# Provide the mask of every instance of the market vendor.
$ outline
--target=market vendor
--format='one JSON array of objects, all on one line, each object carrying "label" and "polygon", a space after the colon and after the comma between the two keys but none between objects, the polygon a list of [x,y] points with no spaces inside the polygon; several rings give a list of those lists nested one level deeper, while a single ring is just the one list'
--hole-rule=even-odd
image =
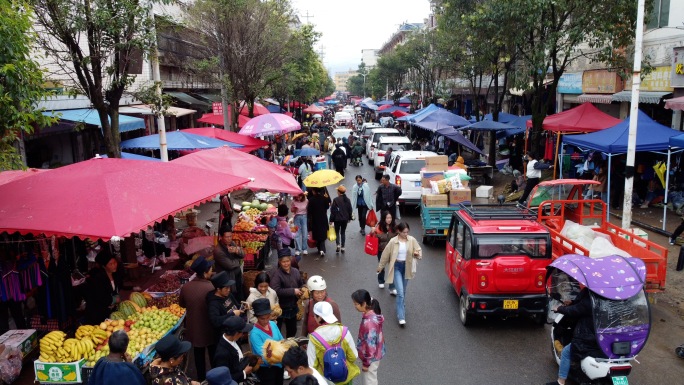
[{"label": "market vendor", "polygon": [[112,311],[120,301],[119,296],[119,279],[117,271],[118,265],[118,261],[112,254],[109,247],[103,247],[95,259],[98,266],[91,271],[86,282],[86,290],[84,294],[86,302],[85,316],[87,324],[95,325],[99,324],[109,317]]},{"label": "market vendor", "polygon": [[229,279],[233,281],[232,292],[236,299],[240,301],[245,299],[243,291],[243,281],[241,267],[241,263],[244,259],[245,255],[244,250],[232,240],[233,232],[230,227],[225,227],[220,230],[219,235],[219,241],[213,252],[215,264],[215,270],[217,273],[222,272],[226,272]]},{"label": "market vendor", "polygon": [[234,280],[230,279],[226,272],[222,272],[212,276],[211,281],[215,289],[206,294],[206,300],[209,320],[214,330],[214,341],[218,341],[222,331],[224,321],[231,316],[239,316],[243,314],[240,308],[240,302],[237,301],[231,292],[231,287],[235,284]]}]

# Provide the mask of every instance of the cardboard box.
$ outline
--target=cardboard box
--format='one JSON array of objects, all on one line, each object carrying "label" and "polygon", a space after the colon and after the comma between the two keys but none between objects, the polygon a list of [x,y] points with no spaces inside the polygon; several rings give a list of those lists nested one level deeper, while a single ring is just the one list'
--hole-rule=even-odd
[{"label": "cardboard box", "polygon": [[425,157],[426,165],[425,169],[428,171],[446,171],[448,168],[448,157],[445,155],[440,155],[436,156]]},{"label": "cardboard box", "polygon": [[425,171],[421,171],[421,186],[427,188],[431,188],[430,180],[431,181],[436,181],[443,180],[444,178],[444,173],[440,171],[441,172]]},{"label": "cardboard box", "polygon": [[479,198],[490,198],[493,194],[493,186],[488,186],[482,185],[484,186],[479,186],[476,190],[476,197]]},{"label": "cardboard box", "polygon": [[22,352],[22,358],[25,358],[33,349],[37,347],[38,343],[37,333],[35,329],[26,329],[24,330],[11,330],[0,336],[0,344],[17,348]]},{"label": "cardboard box", "polygon": [[424,202],[426,207],[448,207],[448,198],[449,198],[447,194],[427,194],[423,196]]},{"label": "cardboard box", "polygon": [[471,190],[468,188],[461,189],[454,189],[449,192],[449,206],[456,206],[462,202],[471,201]]},{"label": "cardboard box", "polygon": [[83,359],[79,361],[68,363],[46,363],[38,360],[34,361],[35,381],[39,382],[42,384],[65,383],[81,383],[81,370],[86,360]]}]

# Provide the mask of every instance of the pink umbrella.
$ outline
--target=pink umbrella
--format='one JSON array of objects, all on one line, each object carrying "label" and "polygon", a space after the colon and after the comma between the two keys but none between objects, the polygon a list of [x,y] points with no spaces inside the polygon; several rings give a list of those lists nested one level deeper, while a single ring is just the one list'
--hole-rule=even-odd
[{"label": "pink umbrella", "polygon": [[14,180],[21,179],[49,170],[43,169],[38,169],[30,168],[26,170],[13,170],[0,172],[0,185],[8,183]]},{"label": "pink umbrella", "polygon": [[253,137],[258,136],[266,136],[291,132],[301,130],[301,124],[287,115],[276,113],[262,115],[251,119],[239,132],[239,134]]}]

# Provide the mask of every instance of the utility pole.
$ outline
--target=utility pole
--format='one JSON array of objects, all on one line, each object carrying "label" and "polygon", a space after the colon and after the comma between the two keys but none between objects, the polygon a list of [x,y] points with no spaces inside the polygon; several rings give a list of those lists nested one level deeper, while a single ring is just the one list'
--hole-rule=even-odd
[{"label": "utility pole", "polygon": [[[149,4],[149,18],[151,22],[152,33],[154,37],[154,41],[153,54],[150,59],[150,63],[152,67],[152,79],[155,84],[156,95],[158,96],[160,106],[163,106],[162,93],[162,86],[160,76],[160,71],[158,58],[159,56],[157,40],[156,27],[152,3]],[[163,112],[160,110],[155,113],[159,132],[160,152],[160,158],[162,162],[168,162],[168,154],[166,134],[165,123]]]},{"label": "utility pole", "polygon": [[634,66],[632,80],[632,90],[630,112],[630,117],[628,141],[626,166],[625,169],[625,179],[623,209],[622,228],[627,229],[631,228],[632,209],[633,178],[635,174],[634,161],[635,163],[636,136],[637,137],[638,106],[641,80],[640,76],[641,72],[642,49],[643,41],[643,29],[645,0],[638,0],[638,5],[636,25],[635,50],[634,57]]},{"label": "utility pole", "polygon": [[311,24],[309,20],[310,18],[314,18],[314,15],[310,15],[308,11],[309,10],[307,10],[305,15],[301,16],[306,19],[306,24]]}]

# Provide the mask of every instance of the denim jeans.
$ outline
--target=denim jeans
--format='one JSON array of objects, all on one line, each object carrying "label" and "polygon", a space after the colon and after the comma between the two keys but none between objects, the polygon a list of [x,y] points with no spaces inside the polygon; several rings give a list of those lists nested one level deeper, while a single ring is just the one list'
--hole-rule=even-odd
[{"label": "denim jeans", "polygon": [[307,237],[308,239],[307,219],[307,215],[295,215],[294,220],[294,225],[298,227],[298,230],[295,234],[295,250],[301,252],[308,250]]},{"label": "denim jeans", "polygon": [[398,320],[405,320],[405,296],[407,288],[408,281],[405,277],[406,262],[396,261],[394,265],[394,285],[397,292],[396,299],[396,308],[397,316]]},{"label": "denim jeans", "polygon": [[567,379],[569,373],[571,362],[571,344],[567,344],[563,349],[561,353],[561,357],[559,366],[558,377],[561,379]]},{"label": "denim jeans", "polygon": [[346,233],[347,221],[335,221],[334,224],[334,228],[337,235],[336,242],[336,244],[339,246],[341,243],[341,247],[345,247],[345,242],[346,238],[345,233]]}]

